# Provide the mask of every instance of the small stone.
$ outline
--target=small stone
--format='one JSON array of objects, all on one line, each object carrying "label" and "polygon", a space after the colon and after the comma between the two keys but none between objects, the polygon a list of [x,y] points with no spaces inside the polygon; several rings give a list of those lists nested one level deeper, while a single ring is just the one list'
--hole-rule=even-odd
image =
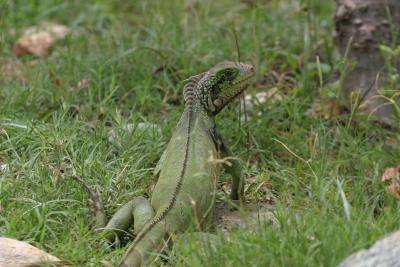
[{"label": "small stone", "polygon": [[46,32],[40,32],[31,35],[20,38],[17,42],[14,49],[17,56],[22,56],[26,54],[32,54],[37,56],[42,57],[49,53],[55,44],[55,40],[50,33]]},{"label": "small stone", "polygon": [[15,54],[18,56],[22,56],[28,54],[32,54],[37,56],[42,57],[48,54],[53,48],[57,40],[65,38],[69,32],[69,30],[66,26],[62,25],[48,23],[42,25],[29,28],[25,31],[22,37],[18,39],[14,47]]},{"label": "small stone", "polygon": [[[9,266],[18,267],[24,267],[29,266],[43,262],[62,262],[58,258],[47,253],[25,242],[9,238],[0,237],[0,267],[11,267]],[[61,264],[57,266],[62,266]]]}]

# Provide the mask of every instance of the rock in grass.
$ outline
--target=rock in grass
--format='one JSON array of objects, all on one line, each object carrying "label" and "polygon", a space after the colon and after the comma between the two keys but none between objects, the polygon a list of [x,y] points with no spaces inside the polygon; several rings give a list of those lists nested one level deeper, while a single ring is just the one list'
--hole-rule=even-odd
[{"label": "rock in grass", "polygon": [[381,239],[374,244],[370,248],[361,250],[353,254],[341,263],[338,267],[377,267],[375,266],[384,267],[400,267],[400,231],[397,231]]},{"label": "rock in grass", "polygon": [[0,237],[0,267],[19,267],[36,266],[40,266],[40,263],[49,262],[62,262],[58,258],[47,253],[25,242],[20,241],[13,239],[8,238]]},{"label": "rock in grass", "polygon": [[57,40],[63,39],[67,36],[70,31],[68,27],[62,25],[51,23],[44,23],[40,25],[32,27],[27,29],[22,37],[18,39],[14,47],[15,54],[19,57],[27,54],[31,54],[40,57],[47,55],[53,48]]}]

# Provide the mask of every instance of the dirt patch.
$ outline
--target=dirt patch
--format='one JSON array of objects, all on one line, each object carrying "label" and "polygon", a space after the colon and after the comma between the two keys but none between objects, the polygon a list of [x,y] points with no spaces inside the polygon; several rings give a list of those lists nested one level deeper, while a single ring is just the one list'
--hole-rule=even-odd
[{"label": "dirt patch", "polygon": [[277,222],[275,217],[273,213],[274,209],[274,206],[268,203],[263,202],[257,203],[246,203],[242,209],[233,209],[233,207],[227,203],[220,202],[216,204],[215,213],[215,218],[216,229],[222,231],[225,235],[229,232],[234,229],[241,228],[245,228],[248,230],[255,229],[255,227],[261,223],[268,224],[276,224]]}]

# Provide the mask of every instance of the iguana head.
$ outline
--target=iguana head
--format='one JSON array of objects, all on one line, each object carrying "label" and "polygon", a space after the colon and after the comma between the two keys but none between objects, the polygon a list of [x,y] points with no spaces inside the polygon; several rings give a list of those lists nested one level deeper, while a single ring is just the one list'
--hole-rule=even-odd
[{"label": "iguana head", "polygon": [[254,74],[255,70],[252,65],[239,62],[231,62],[227,61],[218,64],[203,74],[196,87],[196,94],[202,105],[208,113],[215,115],[220,112],[223,108],[245,90]]}]

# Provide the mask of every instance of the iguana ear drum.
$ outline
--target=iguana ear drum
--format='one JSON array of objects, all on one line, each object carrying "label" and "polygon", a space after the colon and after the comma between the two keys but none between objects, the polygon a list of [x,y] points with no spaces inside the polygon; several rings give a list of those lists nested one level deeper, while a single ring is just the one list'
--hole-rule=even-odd
[{"label": "iguana ear drum", "polygon": [[222,103],[221,99],[218,98],[213,101],[214,106],[218,107],[217,108],[221,106],[222,104]]}]

